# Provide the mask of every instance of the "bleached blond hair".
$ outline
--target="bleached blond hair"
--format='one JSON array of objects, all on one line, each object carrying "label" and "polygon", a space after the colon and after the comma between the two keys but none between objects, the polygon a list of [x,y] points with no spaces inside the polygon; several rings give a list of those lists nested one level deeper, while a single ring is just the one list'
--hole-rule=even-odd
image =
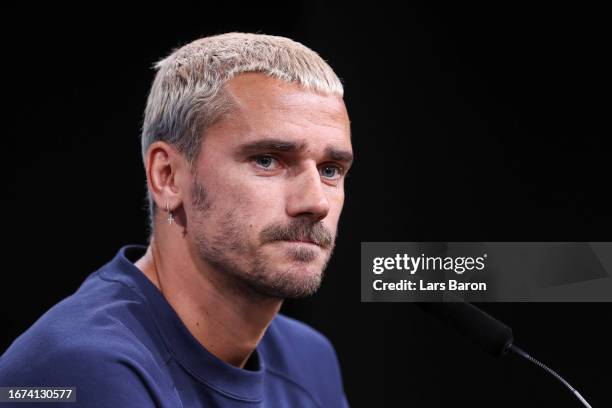
[{"label": "bleached blond hair", "polygon": [[[340,80],[331,68],[316,52],[297,42],[284,37],[259,34],[233,32],[198,39],[173,51],[170,55],[155,64],[157,72],[150,91],[145,109],[141,137],[143,160],[146,164],[146,152],[154,141],[164,141],[175,147],[185,158],[192,172],[200,150],[202,138],[208,128],[232,110],[232,101],[224,90],[225,83],[241,73],[258,72],[288,82],[298,84],[307,90],[319,93],[343,96],[343,87]],[[154,227],[155,203],[147,188],[150,229],[152,233]]]}]

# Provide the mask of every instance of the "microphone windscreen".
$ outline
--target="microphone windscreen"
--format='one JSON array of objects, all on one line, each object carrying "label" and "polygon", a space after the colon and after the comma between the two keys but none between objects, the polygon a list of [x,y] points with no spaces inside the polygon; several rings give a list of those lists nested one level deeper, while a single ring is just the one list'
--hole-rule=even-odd
[{"label": "microphone windscreen", "polygon": [[506,353],[512,344],[513,340],[513,334],[512,329],[475,306],[469,303],[462,301],[456,302],[424,302],[416,303],[422,310],[453,327],[459,332],[480,346],[487,352],[494,356],[500,356]]}]

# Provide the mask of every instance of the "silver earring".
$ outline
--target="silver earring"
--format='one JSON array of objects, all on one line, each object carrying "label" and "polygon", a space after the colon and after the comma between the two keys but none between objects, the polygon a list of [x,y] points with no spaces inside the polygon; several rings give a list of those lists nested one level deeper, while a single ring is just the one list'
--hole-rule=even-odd
[{"label": "silver earring", "polygon": [[166,205],[166,209],[168,213],[168,217],[167,218],[168,224],[172,224],[174,222],[174,218],[172,213],[169,208],[169,204],[167,202]]}]

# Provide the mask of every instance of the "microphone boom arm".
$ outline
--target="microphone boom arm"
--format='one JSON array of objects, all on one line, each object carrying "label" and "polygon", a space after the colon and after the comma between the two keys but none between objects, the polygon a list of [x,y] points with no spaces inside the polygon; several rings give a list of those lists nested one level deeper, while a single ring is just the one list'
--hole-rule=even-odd
[{"label": "microphone boom arm", "polygon": [[523,350],[514,344],[510,344],[509,350],[510,350],[540,367],[552,375],[568,388],[587,408],[592,408],[590,404],[584,399],[578,391],[574,388],[563,378],[557,373],[544,364],[539,361],[531,356]]}]

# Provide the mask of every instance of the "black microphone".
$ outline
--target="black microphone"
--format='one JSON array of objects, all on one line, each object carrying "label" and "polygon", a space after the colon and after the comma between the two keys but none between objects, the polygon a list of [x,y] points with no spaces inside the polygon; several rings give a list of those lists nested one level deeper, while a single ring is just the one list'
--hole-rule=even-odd
[{"label": "black microphone", "polygon": [[559,374],[531,356],[514,344],[513,332],[511,328],[470,303],[457,299],[456,301],[442,302],[416,302],[420,309],[454,328],[460,333],[480,346],[484,350],[494,356],[503,356],[510,350],[547,371],[568,388],[585,407],[591,408],[588,402],[563,378]]},{"label": "black microphone", "polygon": [[438,303],[430,302],[426,302],[416,303],[422,310],[453,327],[460,333],[480,346],[487,352],[494,356],[501,356],[506,354],[513,342],[513,333],[512,329],[475,306],[469,303],[462,301],[457,301],[453,302],[442,302]]}]

